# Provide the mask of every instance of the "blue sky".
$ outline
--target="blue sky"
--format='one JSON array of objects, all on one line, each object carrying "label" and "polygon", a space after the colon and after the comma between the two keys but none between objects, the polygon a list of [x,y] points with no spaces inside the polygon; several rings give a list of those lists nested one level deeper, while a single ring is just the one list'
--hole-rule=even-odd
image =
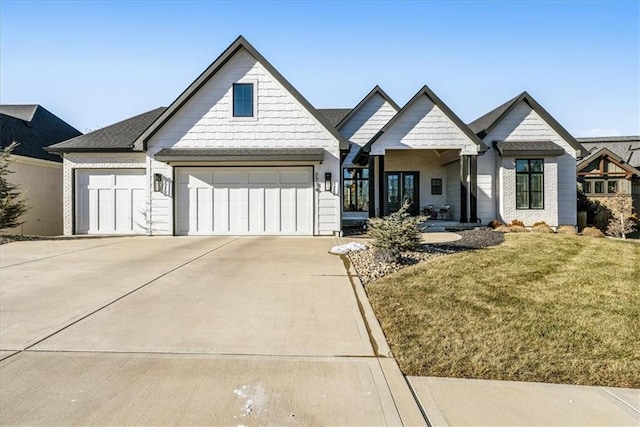
[{"label": "blue sky", "polygon": [[425,83],[467,123],[526,89],[575,136],[640,134],[640,1],[397,1],[381,2],[351,1],[223,2],[189,1],[35,2],[0,0],[0,102],[4,104],[38,103],[84,132],[172,102],[236,37],[242,34],[317,108],[352,107],[378,83],[402,106]]}]

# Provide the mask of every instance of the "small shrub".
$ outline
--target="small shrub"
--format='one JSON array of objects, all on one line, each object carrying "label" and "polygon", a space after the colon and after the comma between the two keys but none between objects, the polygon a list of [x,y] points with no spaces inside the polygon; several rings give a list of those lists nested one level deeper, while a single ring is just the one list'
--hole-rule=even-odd
[{"label": "small shrub", "polygon": [[562,225],[557,228],[556,233],[561,234],[576,235],[577,233],[575,227],[571,225]]},{"label": "small shrub", "polygon": [[602,238],[606,237],[604,235],[598,228],[594,227],[587,227],[582,231],[582,235],[588,237]]},{"label": "small shrub", "polygon": [[502,226],[505,226],[505,224],[500,221],[496,219],[493,220],[488,223],[488,227],[489,227],[495,230],[496,229]]},{"label": "small shrub", "polygon": [[543,221],[542,223],[538,223],[533,226],[531,231],[533,232],[542,233],[554,233],[553,229],[545,223]]},{"label": "small shrub", "polygon": [[371,218],[368,222],[370,235],[373,239],[372,245],[375,249],[386,251],[382,258],[387,259],[395,258],[397,261],[402,251],[412,251],[419,247],[421,240],[421,232],[418,225],[426,219],[420,216],[413,216],[408,213],[409,204],[405,203],[401,209],[384,218]]},{"label": "small shrub", "polygon": [[526,225],[523,222],[517,219],[515,219],[511,221],[509,225],[512,226],[518,226],[523,227]]},{"label": "small shrub", "polygon": [[524,226],[520,225],[510,225],[509,228],[509,232],[516,233],[526,232],[528,231]]},{"label": "small shrub", "polygon": [[544,221],[537,221],[539,222],[535,222],[532,227],[543,226],[548,226],[548,224]]}]

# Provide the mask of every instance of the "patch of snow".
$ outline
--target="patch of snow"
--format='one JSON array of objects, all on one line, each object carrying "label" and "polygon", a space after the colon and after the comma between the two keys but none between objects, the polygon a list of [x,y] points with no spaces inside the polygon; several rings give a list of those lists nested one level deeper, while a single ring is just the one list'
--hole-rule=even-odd
[{"label": "patch of snow", "polygon": [[329,252],[333,254],[342,255],[346,254],[353,251],[357,251],[366,250],[367,246],[362,243],[354,242],[349,243],[332,247]]},{"label": "patch of snow", "polygon": [[239,398],[244,400],[244,404],[241,409],[243,417],[249,417],[255,410],[259,414],[266,410],[265,406],[268,401],[263,385],[258,384],[254,386],[244,385],[239,388],[234,390],[234,394]]}]

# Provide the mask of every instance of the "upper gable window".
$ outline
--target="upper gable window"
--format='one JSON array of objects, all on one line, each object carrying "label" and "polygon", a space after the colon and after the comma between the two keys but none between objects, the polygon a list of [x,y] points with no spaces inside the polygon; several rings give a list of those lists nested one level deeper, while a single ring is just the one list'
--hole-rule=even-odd
[{"label": "upper gable window", "polygon": [[233,86],[233,117],[254,117],[254,85],[251,83],[235,83]]}]

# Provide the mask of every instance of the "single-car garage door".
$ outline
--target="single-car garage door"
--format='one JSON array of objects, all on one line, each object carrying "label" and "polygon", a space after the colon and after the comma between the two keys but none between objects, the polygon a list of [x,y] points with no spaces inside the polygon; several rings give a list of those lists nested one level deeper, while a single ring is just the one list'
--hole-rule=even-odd
[{"label": "single-car garage door", "polygon": [[312,167],[233,168],[211,167],[200,168],[176,168],[176,234],[185,235],[212,235],[219,234],[242,235],[313,235],[313,200]]},{"label": "single-car garage door", "polygon": [[93,169],[91,170],[76,170],[76,209],[75,228],[77,234],[144,234],[146,230],[145,199],[145,169]]}]

